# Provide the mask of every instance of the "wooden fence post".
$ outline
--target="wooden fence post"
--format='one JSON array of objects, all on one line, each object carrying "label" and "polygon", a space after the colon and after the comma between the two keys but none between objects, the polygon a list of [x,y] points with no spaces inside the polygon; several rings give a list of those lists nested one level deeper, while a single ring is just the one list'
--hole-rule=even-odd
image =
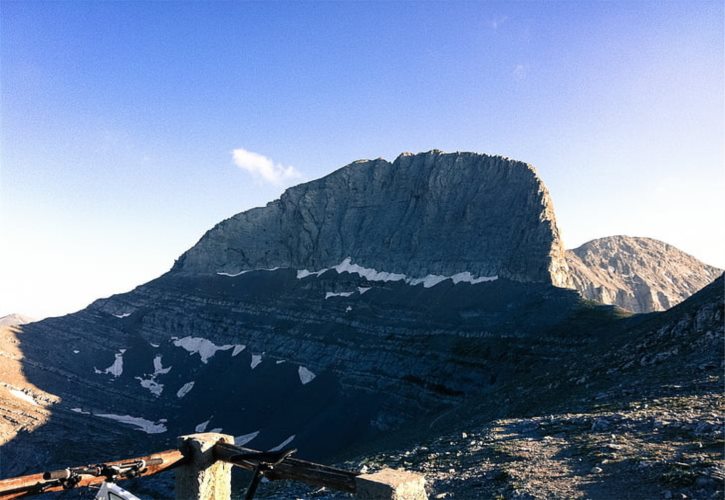
[{"label": "wooden fence post", "polygon": [[403,470],[389,469],[383,469],[375,473],[358,475],[355,479],[356,485],[356,498],[365,499],[390,500],[427,500],[427,495],[425,491],[425,480],[423,475]]},{"label": "wooden fence post", "polygon": [[200,433],[182,436],[178,438],[179,448],[188,459],[188,463],[176,469],[175,494],[177,500],[229,500],[231,496],[231,464],[215,460],[212,448],[218,443],[234,443],[234,436],[215,433]]}]

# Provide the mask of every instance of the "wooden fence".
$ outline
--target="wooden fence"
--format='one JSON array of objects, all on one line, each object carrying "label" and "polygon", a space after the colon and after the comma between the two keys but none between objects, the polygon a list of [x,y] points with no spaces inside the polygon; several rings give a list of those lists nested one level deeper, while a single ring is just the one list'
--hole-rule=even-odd
[{"label": "wooden fence", "polygon": [[[214,433],[202,433],[179,437],[179,449],[168,450],[141,457],[30,475],[0,480],[0,500],[11,499],[67,489],[99,485],[105,481],[117,481],[153,475],[173,469],[175,473],[175,495],[177,500],[228,500],[232,498],[231,481],[231,468],[235,466],[252,471],[257,480],[263,476],[269,480],[287,480],[300,481],[313,486],[353,494],[356,498],[388,500],[419,500],[426,499],[424,476],[401,470],[387,469],[371,474],[364,474],[297,459],[284,452],[275,453],[263,452],[234,445],[232,436]],[[253,484],[248,492],[253,495],[257,484]]]}]

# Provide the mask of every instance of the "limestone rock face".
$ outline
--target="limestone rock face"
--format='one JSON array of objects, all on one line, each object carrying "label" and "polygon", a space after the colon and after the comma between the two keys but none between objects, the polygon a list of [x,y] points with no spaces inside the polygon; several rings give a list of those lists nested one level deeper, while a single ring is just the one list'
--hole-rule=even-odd
[{"label": "limestone rock face", "polygon": [[612,304],[634,312],[648,312],[666,310],[683,301],[713,281],[721,274],[722,270],[710,266],[666,243],[650,238],[622,236],[613,236],[590,241],[575,249],[567,251],[566,258],[574,285],[585,298],[608,304]]},{"label": "limestone rock face", "polygon": [[349,257],[353,263],[380,271],[403,274],[416,279],[430,274],[448,276],[467,271],[474,276],[496,276],[522,282],[541,282],[564,286],[569,285],[566,261],[548,192],[531,165],[501,157],[470,153],[444,153],[432,151],[419,154],[402,154],[392,163],[382,159],[357,161],[323,178],[290,188],[282,196],[265,207],[252,209],[229,218],[207,232],[199,242],[178,260],[172,271],[183,274],[232,274],[254,269],[291,268],[317,270],[334,266]]}]

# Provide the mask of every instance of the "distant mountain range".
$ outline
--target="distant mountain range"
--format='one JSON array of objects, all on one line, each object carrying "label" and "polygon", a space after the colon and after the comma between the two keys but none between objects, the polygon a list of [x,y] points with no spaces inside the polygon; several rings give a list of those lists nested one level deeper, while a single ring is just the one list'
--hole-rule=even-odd
[{"label": "distant mountain range", "polygon": [[[604,358],[612,338],[636,331],[644,318],[624,311],[650,311],[673,305],[717,277],[717,271],[662,243],[642,238],[614,237],[594,241],[570,252],[564,251],[548,192],[532,166],[502,157],[435,151],[402,155],[391,163],[384,160],[357,161],[323,178],[288,189],[278,200],[231,217],[211,229],[162,276],[127,293],[98,300],[80,312],[1,331],[0,350],[9,361],[0,380],[4,428],[0,475],[7,476],[46,466],[99,460],[109,453],[129,456],[174,445],[176,435],[219,429],[236,436],[238,442],[262,449],[289,445],[299,448],[301,457],[329,460],[358,453],[370,454],[396,439],[414,443],[434,422],[449,419],[472,405],[489,405],[491,418],[522,410],[521,389],[535,379],[538,388],[554,387],[560,380],[587,377],[588,367],[579,363],[583,352]],[[563,389],[555,398],[562,405],[571,403]],[[716,315],[702,320],[716,330]]]}]

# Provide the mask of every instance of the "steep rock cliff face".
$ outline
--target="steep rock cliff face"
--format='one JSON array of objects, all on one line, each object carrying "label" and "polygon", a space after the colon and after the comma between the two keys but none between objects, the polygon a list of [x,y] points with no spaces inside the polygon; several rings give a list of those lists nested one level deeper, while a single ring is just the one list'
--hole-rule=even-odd
[{"label": "steep rock cliff face", "polygon": [[256,208],[236,215],[217,225],[177,261],[172,272],[187,274],[237,273],[254,269],[290,268],[317,270],[337,265],[347,258],[356,264],[386,272],[404,274],[412,278],[468,272],[475,277],[500,277],[523,282],[541,282],[564,286],[569,283],[566,262],[549,194],[531,166],[501,157],[469,153],[444,154],[438,151],[419,154],[402,154],[392,164],[382,159],[357,161],[323,178],[290,188],[277,200],[262,208]]},{"label": "steep rock cliff face", "polygon": [[606,304],[612,304],[634,312],[648,312],[666,310],[681,302],[710,283],[721,274],[722,270],[705,264],[693,257],[666,243],[650,238],[622,236],[613,236],[594,240],[566,253],[566,258],[574,285],[585,298]]}]

